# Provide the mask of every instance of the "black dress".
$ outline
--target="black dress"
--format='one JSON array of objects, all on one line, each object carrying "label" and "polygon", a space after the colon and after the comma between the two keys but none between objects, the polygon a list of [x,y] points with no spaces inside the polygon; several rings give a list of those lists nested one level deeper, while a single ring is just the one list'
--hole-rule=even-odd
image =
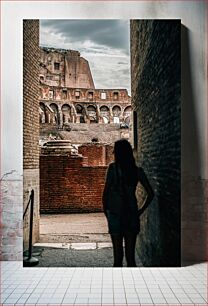
[{"label": "black dress", "polygon": [[[123,176],[121,169],[117,164],[113,162],[109,166],[107,172],[105,187],[103,195],[103,201],[104,211],[106,215],[108,223],[109,233],[113,235],[123,235],[129,233],[138,233],[140,229],[140,223],[137,204],[137,200],[135,194],[137,182],[133,183],[126,183],[125,179]],[[139,168],[137,168],[138,172],[139,174]]]}]

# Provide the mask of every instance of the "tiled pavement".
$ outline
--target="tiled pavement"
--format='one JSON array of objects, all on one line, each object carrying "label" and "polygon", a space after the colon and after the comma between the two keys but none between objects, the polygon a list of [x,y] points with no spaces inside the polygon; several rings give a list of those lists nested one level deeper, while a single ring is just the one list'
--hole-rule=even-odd
[{"label": "tiled pavement", "polygon": [[160,305],[207,305],[207,264],[204,263],[180,268],[22,268],[22,262],[13,262],[1,262],[1,302],[4,305],[36,305],[48,305],[52,304],[63,305],[149,305],[157,304]]}]

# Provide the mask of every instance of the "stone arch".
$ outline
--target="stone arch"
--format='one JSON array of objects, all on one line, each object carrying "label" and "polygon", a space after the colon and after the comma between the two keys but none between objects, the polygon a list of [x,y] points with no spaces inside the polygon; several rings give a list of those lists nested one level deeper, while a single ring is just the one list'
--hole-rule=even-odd
[{"label": "stone arch", "polygon": [[83,109],[84,109],[82,105],[78,104],[75,106],[75,107],[77,114],[82,114],[83,113]]},{"label": "stone arch", "polygon": [[108,107],[105,105],[104,105],[100,107],[100,115],[102,122],[106,124],[109,123],[110,119],[110,112],[109,107]]},{"label": "stone arch", "polygon": [[59,125],[60,124],[60,120],[59,115],[58,108],[57,104],[53,103],[52,104],[51,102],[50,107],[53,111],[54,115],[52,119],[52,123],[55,123]]},{"label": "stone arch", "polygon": [[62,109],[61,107],[63,122],[63,124],[68,123],[72,121],[71,118],[72,120],[71,115],[71,107],[67,104],[63,104]]},{"label": "stone arch", "polygon": [[48,119],[47,121],[48,118],[47,117],[45,104],[42,102],[40,102],[39,105],[39,120],[40,124],[47,123]]},{"label": "stone arch", "polygon": [[79,123],[85,123],[85,109],[81,104],[77,104],[75,107],[76,111],[76,116],[78,124]]},{"label": "stone arch", "polygon": [[97,116],[96,107],[93,105],[89,105],[87,108],[87,114],[90,121],[90,123],[96,123],[97,121]]},{"label": "stone arch", "polygon": [[127,124],[129,125],[131,120],[132,107],[131,106],[127,106],[124,110],[123,115],[123,121]]},{"label": "stone arch", "polygon": [[112,109],[113,117],[113,121],[114,123],[118,123],[120,122],[120,118],[119,118],[121,114],[121,107],[118,105],[114,105]]}]

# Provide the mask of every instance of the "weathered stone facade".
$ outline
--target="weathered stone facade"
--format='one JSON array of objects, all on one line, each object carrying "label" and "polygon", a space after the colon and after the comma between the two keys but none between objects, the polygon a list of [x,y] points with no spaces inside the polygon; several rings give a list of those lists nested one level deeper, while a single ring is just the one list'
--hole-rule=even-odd
[{"label": "weathered stone facade", "polygon": [[[46,144],[48,140],[56,140],[55,150],[49,146],[42,146],[40,160],[40,209],[41,213],[54,213],[91,212],[102,211],[102,205],[101,201],[106,169],[113,156],[108,152],[112,151],[112,146],[108,146],[120,138],[129,138],[129,128],[131,116],[131,99],[126,89],[95,89],[89,65],[87,61],[81,57],[79,51],[66,50],[47,48],[41,48],[39,99],[40,145]],[[70,151],[63,147],[63,140],[69,140],[73,146],[73,150],[79,152],[78,155],[71,155]],[[51,167],[54,162],[57,167]]]},{"label": "weathered stone facade", "polygon": [[[40,63],[40,83],[51,86],[55,86],[74,88],[80,88],[93,89],[95,88],[90,69],[88,61],[82,57],[80,57],[80,53],[78,51],[70,50],[58,49],[41,47],[40,50],[41,54]],[[45,92],[43,89],[43,93]]]},{"label": "weathered stone facade", "polygon": [[40,143],[41,145],[50,140],[56,139],[59,140],[68,140],[72,143],[76,145],[88,144],[93,142],[97,142],[105,144],[113,144],[117,140],[123,138],[129,138],[129,130],[126,126],[122,127],[118,124],[108,124],[104,125],[100,124],[93,124],[93,125],[85,123],[72,123],[65,129],[57,129],[57,125],[43,124],[41,128]]},{"label": "weathered stone facade", "polygon": [[[25,212],[31,190],[34,189],[34,214],[33,237],[33,244],[39,237],[39,114],[38,110],[39,100],[38,101],[39,95],[38,89],[39,85],[39,60],[40,56],[39,43],[39,20],[24,20],[23,23],[23,176],[24,174],[23,183],[23,208]],[[25,215],[23,227],[24,248],[28,248],[29,226],[29,213],[30,209],[29,208],[26,215]]]},{"label": "weathered stone facade", "polygon": [[95,89],[89,65],[87,61],[81,57],[78,51],[54,49],[50,48],[41,48],[41,60],[39,98],[40,105],[39,112],[39,118],[41,125],[41,132],[44,125],[48,124],[56,126],[60,130],[65,130],[70,131],[71,124],[80,123],[84,123],[89,124],[93,123],[104,124],[115,124],[116,131],[116,124],[120,124],[128,128],[131,120],[131,99],[126,89]]},{"label": "weathered stone facade", "polygon": [[137,249],[145,266],[180,266],[181,250],[181,153],[181,97],[180,88],[181,84],[180,69],[180,30],[181,24],[179,20],[135,20],[131,22],[131,53],[132,75],[132,104],[134,111],[134,140],[135,150],[138,156],[138,162],[144,169],[154,189],[155,196],[153,201],[141,219],[141,229],[137,245]]}]

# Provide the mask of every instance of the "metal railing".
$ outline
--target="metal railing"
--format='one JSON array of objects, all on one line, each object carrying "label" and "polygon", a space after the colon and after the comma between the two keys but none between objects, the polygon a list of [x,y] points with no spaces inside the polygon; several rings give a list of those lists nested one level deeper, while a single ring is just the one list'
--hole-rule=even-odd
[{"label": "metal railing", "polygon": [[29,236],[29,242],[28,257],[24,258],[23,262],[23,266],[33,266],[37,264],[38,264],[39,260],[33,257],[32,256],[32,244],[33,226],[33,222],[34,204],[34,191],[32,188],[30,195],[28,203],[23,215],[23,221],[24,219],[30,204],[30,219]]}]

